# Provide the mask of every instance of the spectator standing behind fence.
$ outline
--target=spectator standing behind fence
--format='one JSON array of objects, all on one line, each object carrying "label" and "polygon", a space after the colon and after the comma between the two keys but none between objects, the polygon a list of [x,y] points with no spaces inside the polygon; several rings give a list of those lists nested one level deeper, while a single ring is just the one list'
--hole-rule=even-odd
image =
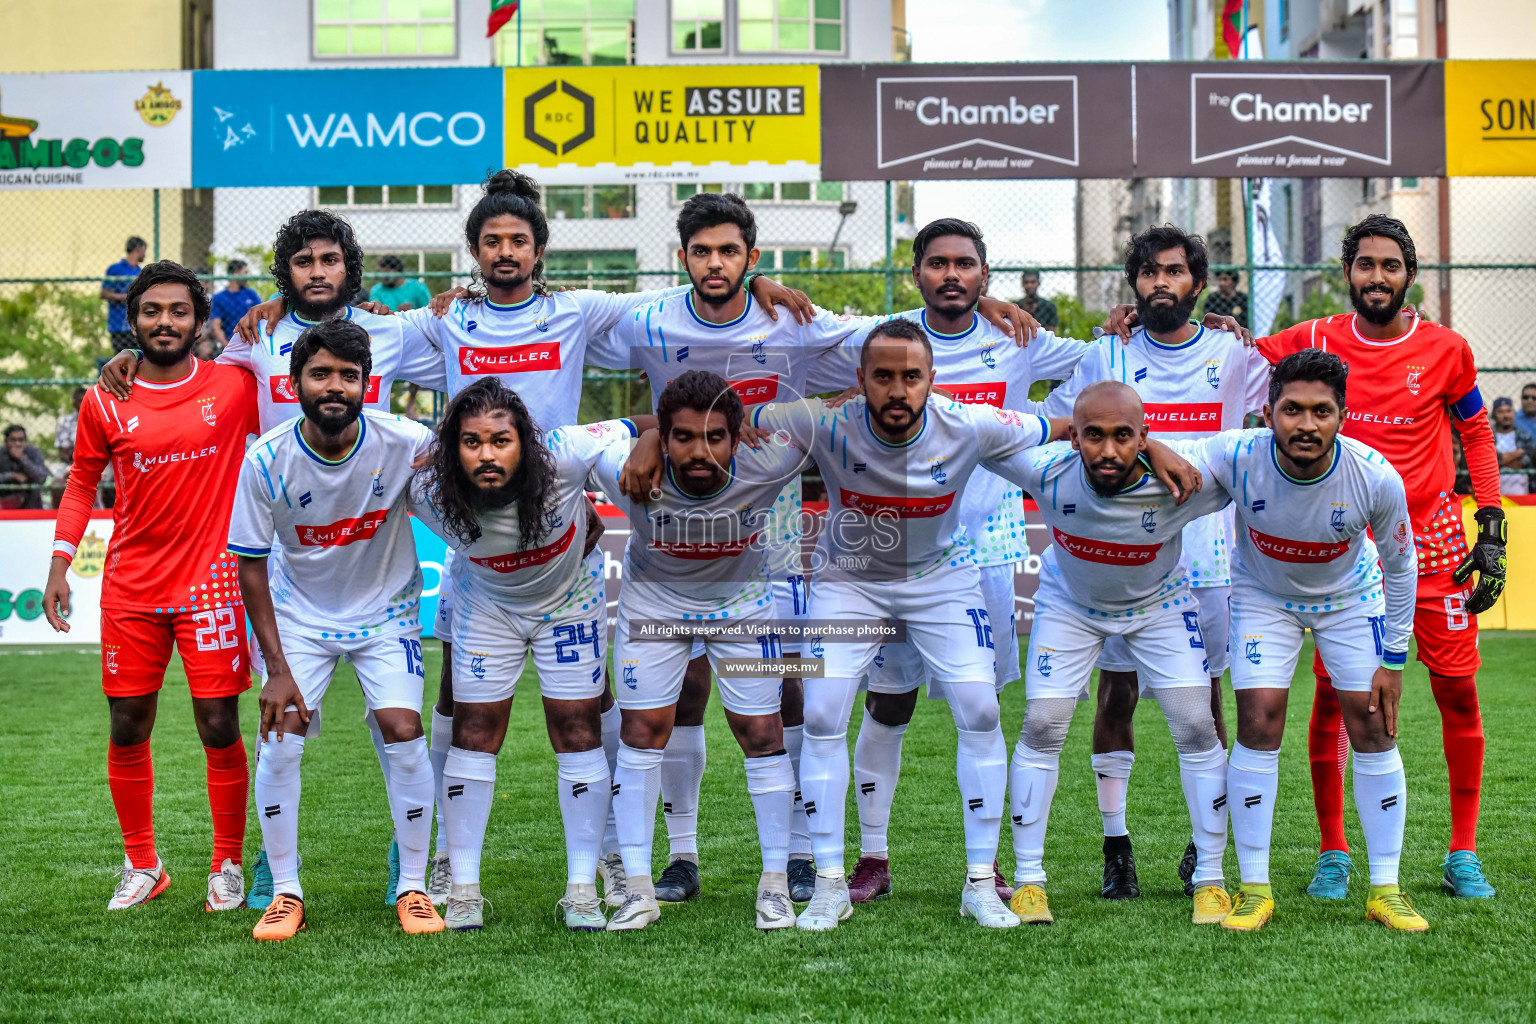
[{"label": "spectator standing behind fence", "polygon": [[107,302],[108,314],[108,329],[114,353],[135,347],[134,337],[127,320],[126,295],[132,279],[138,275],[147,251],[147,243],[139,236],[130,236],[125,245],[125,257],[107,268],[100,295]]},{"label": "spectator standing behind fence", "polygon": [[1516,428],[1536,438],[1536,382],[1529,382],[1521,390],[1520,407],[1515,413],[1514,420]]},{"label": "spectator standing behind fence", "polygon": [[378,266],[381,272],[395,272],[399,275],[382,280],[372,287],[369,298],[386,306],[393,311],[398,312],[425,307],[431,302],[431,293],[420,279],[408,279],[403,276],[403,263],[399,256],[390,254],[379,257]]},{"label": "spectator standing behind fence", "polygon": [[227,264],[227,272],[230,277],[225,286],[211,297],[208,332],[220,351],[228,344],[228,334],[250,308],[262,302],[259,294],[244,281],[236,278],[247,273],[249,267],[245,261],[231,258]]},{"label": "spectator standing behind fence", "polygon": [[79,411],[87,392],[84,387],[77,387],[72,394],[72,410],[60,417],[55,432],[55,468],[52,474],[51,492],[53,508],[57,508],[66,486],[74,454]]},{"label": "spectator standing behind fence", "polygon": [[[1236,289],[1240,279],[1238,273],[1232,270],[1223,270],[1216,274],[1217,289],[1207,295],[1204,312],[1230,316],[1246,325],[1248,312],[1249,300],[1246,294]],[[1258,333],[1257,326],[1254,333]]]},{"label": "spectator standing behind fence", "polygon": [[[4,491],[0,491],[0,507],[16,509],[42,509],[41,484],[47,480],[49,473],[43,454],[36,446],[28,444],[25,428],[17,423],[6,428],[4,450],[0,454],[0,482],[8,485]],[[33,485],[19,489],[17,485]]]},{"label": "spectator standing behind fence", "polygon": [[1531,467],[1536,466],[1536,438],[1516,426],[1514,402],[1506,396],[1494,400],[1491,415],[1495,444],[1500,466],[1500,491],[1506,495],[1525,495],[1529,493],[1529,480]]},{"label": "spectator standing behind fence", "polygon": [[1037,269],[1024,270],[1021,278],[1024,295],[1018,304],[1032,315],[1043,329],[1054,331],[1058,328],[1059,318],[1057,307],[1051,300],[1038,296],[1040,281],[1040,273]]}]

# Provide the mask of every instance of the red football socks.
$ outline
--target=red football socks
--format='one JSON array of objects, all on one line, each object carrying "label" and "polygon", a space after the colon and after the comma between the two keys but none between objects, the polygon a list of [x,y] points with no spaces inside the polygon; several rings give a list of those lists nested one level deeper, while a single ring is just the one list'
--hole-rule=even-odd
[{"label": "red football socks", "polygon": [[1316,690],[1309,724],[1308,749],[1315,806],[1321,838],[1320,852],[1349,850],[1344,830],[1344,777],[1348,754],[1348,738],[1343,726],[1341,708],[1330,677],[1319,675],[1316,680]]},{"label": "red football socks", "polygon": [[240,865],[247,817],[247,798],[249,783],[249,769],[246,751],[242,739],[224,748],[204,747],[207,764],[207,786],[213,825],[213,847],[211,871],[217,872],[226,858]]},{"label": "red football socks", "polygon": [[1443,742],[1448,769],[1451,819],[1450,851],[1475,851],[1485,740],[1480,714],[1475,676],[1447,677],[1430,674],[1432,691],[1441,714]]},{"label": "red football socks", "polygon": [[109,740],[108,763],[108,778],[111,795],[124,839],[125,852],[133,868],[153,869],[157,860],[153,822],[153,800],[154,782],[153,765],[149,741],[129,746],[119,746]]}]

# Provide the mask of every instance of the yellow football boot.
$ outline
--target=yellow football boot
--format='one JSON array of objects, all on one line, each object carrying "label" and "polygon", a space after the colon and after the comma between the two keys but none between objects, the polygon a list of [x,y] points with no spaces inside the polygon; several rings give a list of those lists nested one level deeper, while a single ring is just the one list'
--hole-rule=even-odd
[{"label": "yellow football boot", "polygon": [[1034,884],[1023,884],[1015,891],[1010,901],[1009,907],[1022,923],[1030,924],[1049,925],[1053,924],[1054,919],[1049,909],[1046,893],[1042,886]]},{"label": "yellow football boot", "polygon": [[1232,900],[1232,909],[1221,921],[1222,927],[1229,930],[1256,931],[1269,922],[1273,915],[1275,907],[1271,886],[1267,884],[1243,884]]},{"label": "yellow football boot", "polygon": [[1212,924],[1221,924],[1233,907],[1232,900],[1224,889],[1218,885],[1205,885],[1197,887],[1193,895],[1192,923],[1197,925]]},{"label": "yellow football boot", "polygon": [[1366,919],[1379,922],[1390,929],[1411,932],[1420,932],[1429,930],[1429,924],[1413,907],[1408,897],[1396,885],[1376,886],[1372,885],[1366,907]]}]

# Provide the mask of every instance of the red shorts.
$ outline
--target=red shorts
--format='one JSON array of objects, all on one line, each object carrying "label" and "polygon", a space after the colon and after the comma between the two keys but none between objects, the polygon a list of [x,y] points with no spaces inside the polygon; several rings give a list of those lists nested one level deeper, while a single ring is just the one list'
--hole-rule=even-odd
[{"label": "red shorts", "polygon": [[[1474,675],[1481,664],[1478,648],[1478,630],[1476,617],[1465,612],[1465,603],[1474,589],[1473,584],[1457,585],[1449,572],[1418,576],[1414,622],[1414,633],[1417,644],[1417,658],[1434,675],[1453,677]],[[1315,650],[1313,668],[1316,675],[1327,674],[1319,655]]]},{"label": "red shorts", "polygon": [[102,676],[104,693],[110,697],[132,697],[157,692],[162,686],[173,643],[180,654],[193,698],[231,697],[251,688],[250,661],[242,606],[225,607],[202,611],[177,613],[119,609],[102,609]]}]

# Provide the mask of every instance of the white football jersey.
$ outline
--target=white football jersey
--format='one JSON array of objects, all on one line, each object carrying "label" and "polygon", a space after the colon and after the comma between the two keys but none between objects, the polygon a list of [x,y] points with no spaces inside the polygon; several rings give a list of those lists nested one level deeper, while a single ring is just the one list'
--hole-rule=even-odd
[{"label": "white football jersey", "polygon": [[1404,657],[1413,628],[1417,563],[1404,486],[1398,473],[1379,452],[1360,441],[1341,435],[1336,439],[1331,466],[1323,476],[1307,482],[1290,477],[1279,466],[1270,429],[1227,431],[1198,445],[1176,446],[1205,472],[1207,490],[1214,483],[1231,496],[1239,519],[1232,569],[1235,584],[1247,584],[1291,607],[1317,612],[1357,606],[1364,596],[1383,591],[1387,611],[1381,647],[1387,653]]},{"label": "white football jersey", "polygon": [[486,298],[454,301],[441,319],[425,308],[399,314],[437,348],[446,371],[445,389],[451,398],[475,381],[493,375],[521,396],[537,424],[545,431],[577,423],[584,363],[612,367],[624,353],[603,355],[597,348],[610,342],[607,333],[624,315],[653,301],[688,290],[676,287],[643,292],[620,294],[589,290],[553,292],[547,295],[535,294],[520,304],[499,305]]},{"label": "white football jersey", "polygon": [[1007,457],[1045,441],[1051,430],[1043,417],[929,396],[919,433],[904,443],[892,444],[875,435],[870,425],[865,399],[861,396],[834,408],[817,399],[766,405],[753,410],[753,424],[772,432],[781,431],[815,459],[827,489],[829,509],[817,542],[817,579],[896,580],[916,578],[938,569],[972,563],[974,553],[960,513],[962,494],[979,465],[997,466]]},{"label": "white football jersey", "polygon": [[[391,388],[398,379],[432,390],[446,390],[443,356],[405,317],[381,316],[348,306],[344,317],[357,323],[369,333],[372,365],[365,395],[365,408],[389,415]],[[313,325],[290,310],[268,336],[264,319],[258,326],[259,345],[251,346],[235,334],[216,361],[245,368],[256,380],[261,428],[266,432],[302,413],[290,380],[291,348],[304,329]]]},{"label": "white football jersey", "polygon": [[322,639],[357,639],[418,627],[422,581],[406,502],[414,460],[430,451],[434,436],[429,428],[406,418],[365,409],[359,420],[359,435],[351,451],[341,461],[326,461],[305,442],[300,431],[301,416],[264,433],[246,452],[234,502],[228,547],[237,554],[268,558],[269,582],[276,614],[284,625]]},{"label": "white football jersey", "polygon": [[550,429],[544,440],[556,463],[556,491],[543,513],[542,529],[533,543],[524,547],[516,503],[479,514],[478,536],[463,539],[447,530],[421,473],[410,492],[410,510],[457,552],[453,567],[454,586],[472,587],[525,616],[557,617],[575,606],[600,602],[596,582],[582,570],[588,523],[584,484],[596,460],[609,447],[636,435],[632,421],[621,419]]},{"label": "white football jersey", "polygon": [[1063,440],[1026,452],[1008,461],[1024,475],[1023,487],[1034,495],[1053,542],[1042,556],[1041,579],[1050,578],[1077,604],[1106,618],[1124,618],[1176,591],[1188,578],[1181,561],[1184,526],[1198,517],[1220,511],[1230,500],[1221,488],[1206,486],[1180,506],[1144,464],[1142,474],[1118,494],[1106,497],[1094,490],[1085,476],[1080,453]]},{"label": "white football jersey", "polygon": [[624,584],[619,596],[630,617],[652,616],[710,621],[737,617],[760,608],[772,609],[768,552],[790,540],[772,531],[789,529],[784,517],[773,514],[787,478],[797,477],[809,461],[804,452],[793,444],[765,443],[758,450],[740,444],[730,466],[730,479],[721,491],[704,498],[685,493],[675,482],[669,465],[660,485],[661,497],[638,506],[618,491],[617,481],[631,447],[616,444],[600,456],[591,476],[593,486],[606,492],[633,525],[624,555]]},{"label": "white football jersey", "polygon": [[[857,330],[885,318],[840,316],[820,309],[810,324],[800,326],[788,309],[780,309],[775,322],[749,293],[743,314],[728,323],[714,324],[696,315],[691,288],[682,293],[645,305],[620,321],[602,347],[600,358],[617,360],[606,365],[645,371],[652,390],[653,410],[667,384],[684,371],[698,369],[716,373],[732,385],[748,408],[762,403],[795,401],[809,393],[842,390],[856,381],[838,372],[841,363],[835,348]],[[769,528],[770,535],[787,538],[771,551],[769,571],[777,578],[801,573],[801,497],[799,477],[787,481]]]},{"label": "white football jersey", "polygon": [[[1067,379],[1090,347],[1076,339],[1062,338],[1043,330],[1023,348],[1013,338],[976,313],[969,329],[955,334],[943,334],[930,326],[924,309],[898,314],[924,327],[933,350],[935,385],[960,402],[1037,414],[1043,413],[1043,404],[1029,400],[1030,387],[1038,381]],[[1022,492],[1016,485],[983,468],[971,478],[961,499],[961,515],[974,546],[976,565],[985,566],[1008,564],[1029,555]],[[861,329],[839,349],[849,381],[854,380],[862,346],[870,328]]]},{"label": "white football jersey", "polygon": [[[1072,376],[1048,396],[1045,403],[1048,416],[1070,416],[1076,397],[1089,383],[1112,379],[1130,385],[1142,397],[1148,429],[1160,441],[1207,438],[1222,430],[1242,428],[1245,414],[1260,411],[1267,400],[1270,366],[1256,348],[1246,348],[1239,337],[1227,332],[1211,331],[1201,326],[1189,340],[1177,346],[1163,345],[1138,329],[1127,344],[1109,334],[1092,344]],[[1192,587],[1230,585],[1231,512],[1191,523],[1183,541]]]}]

